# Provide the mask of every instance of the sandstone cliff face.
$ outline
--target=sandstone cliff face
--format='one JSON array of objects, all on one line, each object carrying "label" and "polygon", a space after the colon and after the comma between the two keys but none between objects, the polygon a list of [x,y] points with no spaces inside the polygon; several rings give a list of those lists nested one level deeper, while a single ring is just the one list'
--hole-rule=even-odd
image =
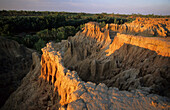
[{"label": "sandstone cliff face", "polygon": [[62,110],[93,109],[104,109],[108,110],[119,109],[170,109],[170,98],[169,100],[170,92],[169,88],[170,82],[170,77],[169,73],[170,69],[169,49],[164,46],[164,41],[157,39],[150,39],[144,43],[146,39],[142,37],[128,36],[120,34],[117,35],[111,45],[110,34],[109,30],[102,31],[97,23],[89,22],[81,32],[78,32],[74,37],[70,37],[66,40],[59,43],[48,43],[42,50],[43,53],[41,57],[41,65],[39,64],[40,60],[35,52],[33,55],[33,64],[31,70],[23,80],[21,85],[10,97],[2,109],[58,109]]},{"label": "sandstone cliff face", "polygon": [[[103,49],[102,42],[98,42],[94,39],[88,39],[88,37],[84,35],[85,31],[82,32],[84,33],[80,33],[76,36],[68,39],[68,42],[65,42],[65,49],[61,49],[65,51],[63,55],[64,66],[69,69],[77,71],[80,78],[85,81],[92,81],[96,83],[103,82],[108,86],[112,86],[117,87],[122,90],[130,90],[138,88],[138,89],[144,87],[149,87],[150,92],[159,94],[169,96],[169,87],[170,81],[169,83],[170,59],[169,57],[170,53],[169,47],[169,42],[163,40],[158,38],[155,38],[136,36],[120,34],[117,34],[112,43],[104,48]],[[85,30],[90,32],[90,27],[92,27],[91,33],[101,33],[99,32],[93,32],[95,27],[88,24]],[[127,74],[133,73],[135,72],[130,70],[136,69],[136,77],[133,77],[133,75],[128,76],[124,75],[129,71],[131,72]],[[95,31],[101,31],[98,27]],[[97,24],[92,23],[93,26]],[[55,49],[58,47],[56,45]]]},{"label": "sandstone cliff face", "polygon": [[164,36],[162,37],[169,36],[170,34],[170,19],[168,18],[136,18],[136,20],[131,23],[126,23],[122,25],[112,24],[108,24],[106,25],[106,29],[108,29],[114,31],[120,32],[127,33],[139,34],[147,36],[149,35],[150,36]]},{"label": "sandstone cliff face", "polygon": [[[98,23],[90,22],[91,23],[87,23],[83,31],[82,32],[78,32],[75,37],[70,37],[65,47],[65,51],[63,56],[64,60],[64,65],[71,70],[77,70],[81,78],[86,81],[90,80],[88,76],[89,74],[90,76],[90,65],[91,61],[95,58],[102,57],[105,52],[104,51],[105,48],[109,48],[108,47],[111,42],[111,40],[109,34],[109,30],[107,30],[103,33],[100,28]],[[83,74],[86,73],[88,74]]]},{"label": "sandstone cliff face", "polygon": [[118,50],[121,46],[122,47],[124,43],[127,44],[129,44],[137,46],[151,50],[156,52],[158,55],[170,57],[170,42],[167,42],[165,38],[165,40],[163,39],[152,37],[146,37],[138,36],[128,35],[117,33],[117,35],[114,39],[114,40],[111,45],[110,45],[108,50],[105,52],[108,52],[108,55],[110,55],[116,51],[114,50]]},{"label": "sandstone cliff face", "polygon": [[19,44],[15,41],[10,40],[0,37],[0,89],[1,87],[0,96],[0,107],[3,105],[11,93],[15,91],[20,84],[23,77],[29,72],[30,66],[32,62],[31,57],[31,55],[33,51]]},{"label": "sandstone cliff face", "polygon": [[[56,52],[54,47],[55,47],[53,43],[49,43],[46,47],[42,49],[43,53],[41,63],[42,67],[41,71],[41,75],[40,77],[46,80],[52,85],[54,85],[56,92],[58,91],[59,94],[61,98],[60,101],[61,106],[60,108],[61,110],[65,109],[69,110],[80,109],[110,109],[110,110],[119,108],[120,109],[168,109],[169,107],[169,99],[164,97],[164,98],[160,96],[153,94],[149,94],[147,91],[135,90],[131,92],[123,91],[119,91],[119,89],[110,87],[109,89],[104,83],[101,83],[97,84],[90,82],[85,82],[80,79],[77,73],[78,72],[67,70],[64,66],[60,51]],[[64,42],[63,45],[65,45]]]},{"label": "sandstone cliff face", "polygon": [[77,36],[83,36],[87,38],[87,37],[90,38],[94,39],[103,44],[110,44],[111,40],[109,34],[109,30],[104,30],[104,32],[101,32],[101,28],[100,28],[98,23],[94,22],[90,22],[86,24],[85,23],[85,27],[83,31],[84,32],[82,32]]},{"label": "sandstone cliff face", "polygon": [[[157,93],[157,94],[169,96],[169,74],[170,69],[169,65],[170,61],[169,57],[160,56],[155,52],[145,48],[136,46],[131,44],[127,44],[121,45],[119,49],[109,56],[106,56],[105,52],[108,48],[110,41],[110,39],[108,43],[104,43],[108,40],[98,40],[99,36],[93,37],[93,35],[101,35],[97,33],[102,33],[98,27],[97,23],[88,23],[82,33],[77,33],[75,37],[70,37],[67,41],[63,41],[58,44],[49,43],[46,47],[42,49],[43,53],[41,63],[42,67],[41,72],[41,77],[50,83],[50,84],[55,86],[55,91],[56,89],[61,97],[60,103],[62,107],[59,109],[113,109],[118,107],[122,108],[127,107],[126,109],[140,109],[144,106],[144,109],[158,109],[169,107],[168,97],[163,99],[167,99],[163,103],[167,103],[167,106],[158,105],[153,101],[153,97],[157,97],[157,101],[161,103],[162,97],[155,95],[150,95],[152,97],[148,97],[148,93]],[[141,100],[140,102],[142,106],[140,106],[134,102],[134,100]],[[119,91],[118,89],[112,87],[117,87],[122,90],[128,90],[132,92]],[[119,45],[119,40],[115,43]],[[118,104],[117,107],[114,103]],[[169,56],[169,53],[165,54]],[[96,83],[89,82],[91,81]],[[108,86],[111,86],[109,89]],[[129,103],[129,107],[127,103]]]}]

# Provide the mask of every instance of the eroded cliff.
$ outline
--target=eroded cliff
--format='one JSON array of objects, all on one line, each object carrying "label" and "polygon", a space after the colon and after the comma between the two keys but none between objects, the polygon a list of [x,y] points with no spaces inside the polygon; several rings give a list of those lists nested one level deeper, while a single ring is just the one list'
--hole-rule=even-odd
[{"label": "eroded cliff", "polygon": [[170,41],[169,43],[166,39],[162,39],[157,37],[148,37],[136,36],[123,34],[117,33],[116,38],[115,36],[114,40],[111,45],[110,45],[108,50],[105,51],[109,53],[107,54],[110,55],[116,51],[114,50],[117,50],[125,44],[129,44],[137,46],[151,50],[156,52],[158,55],[170,57]]},{"label": "eroded cliff", "polygon": [[84,29],[76,34],[74,37],[69,37],[68,39],[58,43],[48,43],[42,50],[43,53],[41,57],[41,66],[40,64],[40,60],[37,54],[33,52],[33,64],[30,71],[24,79],[23,78],[22,84],[10,97],[2,109],[58,109],[62,110],[93,109],[104,109],[108,110],[117,109],[170,109],[170,91],[169,87],[170,83],[170,77],[169,73],[170,69],[169,45],[168,41],[164,41],[161,39],[153,38],[146,38],[139,36],[139,37],[130,35],[118,34],[114,36],[114,40],[109,38],[112,31],[108,30],[102,30],[98,23],[91,22],[86,24]]},{"label": "eroded cliff", "polygon": [[[109,87],[109,88],[103,83],[96,84],[91,82],[85,82],[80,79],[76,71],[71,71],[64,67],[62,56],[60,52],[56,52],[54,47],[55,47],[53,43],[49,43],[46,47],[42,49],[43,53],[42,59],[41,62],[42,67],[41,71],[41,75],[40,77],[44,79],[49,82],[49,83],[55,87],[54,91],[58,92],[61,97],[60,102],[61,105],[60,110],[65,109],[69,110],[76,109],[108,109],[118,109],[116,108],[123,109],[168,109],[170,104],[169,100],[168,98],[159,96],[155,94],[151,94],[150,95],[148,91],[137,90],[137,89],[130,92],[126,91],[119,91],[119,89],[113,87]],[[130,74],[135,74],[133,68]],[[63,48],[65,44],[66,43],[63,43]]]},{"label": "eroded cliff", "polygon": [[48,82],[43,79],[39,78],[41,74],[40,56],[38,53],[34,52],[33,54],[32,52],[32,60],[33,62],[31,66],[30,70],[27,74],[22,80],[22,82],[20,86],[18,87],[16,91],[12,93],[4,105],[1,109],[2,110],[45,110],[49,109],[49,108],[54,110],[59,109],[60,105],[59,103],[60,97],[58,96],[58,92],[54,91],[54,86],[50,85],[49,82]]},{"label": "eroded cliff", "polygon": [[[159,56],[158,53],[157,48],[153,48],[139,47],[136,42],[140,43],[142,43],[141,37],[138,38],[134,36],[137,41],[126,44],[126,40],[130,36],[122,36],[125,38],[119,40],[119,35],[115,37],[114,41],[112,43],[109,48],[111,41],[108,34],[103,34],[99,27],[98,23],[88,23],[82,32],[78,32],[75,37],[70,37],[69,39],[56,44],[54,43],[49,43],[46,47],[42,49],[43,53],[41,63],[42,67],[41,72],[41,77],[50,83],[50,84],[55,86],[55,90],[59,91],[58,92],[61,97],[60,104],[62,105],[61,109],[106,109],[123,108],[128,107],[125,109],[155,109],[168,108],[170,104],[169,103],[169,98],[163,97],[156,95],[157,94],[169,97],[169,89],[170,81],[169,83],[170,59],[168,56],[170,51],[165,49],[165,53],[163,49],[159,49]],[[111,48],[114,42],[117,49],[113,50]],[[156,40],[151,42],[161,45],[165,43],[160,44]],[[124,90],[128,90],[132,92],[123,91],[119,91],[119,89]],[[140,106],[135,102],[137,101],[142,105]],[[110,54],[106,56],[106,52],[110,52]],[[148,39],[142,38],[149,41],[153,38]],[[153,97],[158,97],[154,101]],[[105,32],[109,32],[109,30],[106,30]],[[164,99],[167,101],[162,101]],[[162,106],[165,104],[167,106]],[[113,88],[115,87],[120,89]],[[160,103],[164,103],[163,105]]]},{"label": "eroded cliff", "polygon": [[165,37],[170,35],[170,19],[168,18],[136,18],[136,20],[131,23],[126,23],[122,25],[114,24],[108,24],[106,25],[106,29],[112,30],[113,31],[125,33],[129,33],[137,35],[140,34],[138,35],[151,36],[161,36]]}]

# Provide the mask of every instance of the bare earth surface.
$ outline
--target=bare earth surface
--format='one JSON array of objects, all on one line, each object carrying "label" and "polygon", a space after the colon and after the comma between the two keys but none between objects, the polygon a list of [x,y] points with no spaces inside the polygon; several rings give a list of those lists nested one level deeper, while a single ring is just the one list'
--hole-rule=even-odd
[{"label": "bare earth surface", "polygon": [[10,95],[13,92],[20,86],[21,82],[21,81],[26,75],[29,71],[30,70],[30,66],[32,63],[32,58],[31,58],[33,50],[32,52],[32,50],[25,47],[19,44],[15,41],[11,40],[8,40],[4,38],[0,37],[0,107],[3,105]]}]

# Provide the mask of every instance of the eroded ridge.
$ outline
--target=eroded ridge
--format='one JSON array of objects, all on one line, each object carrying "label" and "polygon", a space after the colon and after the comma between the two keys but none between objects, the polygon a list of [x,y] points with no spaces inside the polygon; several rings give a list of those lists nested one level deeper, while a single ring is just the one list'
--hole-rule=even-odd
[{"label": "eroded ridge", "polygon": [[[99,83],[98,85],[94,83],[90,82],[85,83],[85,82],[81,80],[75,71],[71,71],[65,68],[63,64],[62,58],[60,52],[55,51],[53,44],[54,43],[48,43],[46,47],[42,49],[43,54],[41,60],[42,69],[41,70],[41,75],[40,77],[46,80],[55,87],[54,91],[58,92],[61,97],[60,103],[61,105],[60,109],[69,109],[67,110],[74,109],[117,109],[115,108],[124,109],[166,109],[170,108],[170,101],[168,98],[159,96],[154,94],[150,94],[145,91],[146,92],[139,90],[135,90],[131,92],[125,91],[119,91],[119,89],[110,87],[109,89],[104,83]],[[64,43],[62,44],[59,45],[64,45]]]},{"label": "eroded ridge", "polygon": [[110,45],[108,50],[105,52],[108,52],[108,55],[110,55],[116,51],[114,50],[118,50],[121,46],[122,48],[123,44],[129,44],[137,46],[151,50],[156,52],[158,55],[170,57],[170,41],[169,43],[166,39],[162,39],[155,37],[148,37],[136,36],[123,34],[117,33],[117,35],[114,39],[114,40],[111,45]]},{"label": "eroded ridge", "polygon": [[161,36],[165,37],[170,35],[170,19],[168,18],[142,18],[138,17],[140,18],[136,18],[136,20],[131,23],[126,23],[122,25],[114,24],[108,24],[106,25],[106,29],[113,30],[111,31],[116,31],[125,33],[129,33],[140,34],[147,36],[149,35],[150,36]]},{"label": "eroded ridge", "polygon": [[[109,87],[117,87],[122,90],[143,89],[143,87],[148,87],[149,92],[156,93],[161,95],[170,97],[169,92],[169,88],[170,80],[169,82],[170,61],[170,57],[167,56],[170,54],[168,41],[163,41],[163,39],[138,36],[129,35],[121,34],[117,34],[111,44],[103,42],[106,40],[99,41],[96,39],[100,38],[97,33],[102,33],[99,25],[95,25],[98,23],[87,23],[85,27],[84,31],[77,33],[75,37],[71,37],[66,41],[64,41],[65,45],[63,49],[57,49],[62,45],[60,44],[55,47],[55,49],[62,50],[64,66],[71,70],[75,70],[83,81],[91,81],[97,83],[105,83]],[[108,38],[108,36],[104,36],[104,40]],[[108,44],[105,47],[104,44]],[[92,34],[85,34],[90,33]],[[90,37],[95,36],[97,37]]]},{"label": "eroded ridge", "polygon": [[[169,57],[165,57],[157,54],[156,52],[151,50],[147,48],[140,47],[136,44],[142,44],[142,37],[135,37],[137,43],[133,42],[128,44],[125,42],[129,38],[125,36],[119,38],[119,35],[115,37],[115,39],[110,46],[111,41],[108,34],[103,34],[109,32],[109,30],[102,31],[97,23],[91,22],[86,24],[85,28],[80,32],[79,32],[73,37],[71,37],[59,43],[48,43],[47,46],[42,49],[43,54],[41,60],[41,65],[42,65],[40,77],[47,81],[52,85],[54,85],[54,91],[58,93],[61,98],[60,102],[61,106],[60,109],[116,109],[116,108],[123,109],[168,109],[170,104],[169,98],[163,96],[170,96],[168,86],[170,82],[168,81],[169,61]],[[115,51],[108,47],[112,47],[113,43],[115,43]],[[108,57],[106,54],[107,48],[111,53]],[[162,96],[157,95],[152,93],[156,93],[162,95]],[[118,91],[121,90],[129,90],[127,91]],[[160,52],[164,49],[160,49]]]}]

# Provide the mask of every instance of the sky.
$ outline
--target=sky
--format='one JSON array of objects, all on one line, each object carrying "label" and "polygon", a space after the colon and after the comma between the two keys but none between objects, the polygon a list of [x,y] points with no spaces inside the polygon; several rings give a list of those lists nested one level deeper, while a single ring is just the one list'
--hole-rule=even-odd
[{"label": "sky", "polygon": [[0,0],[0,10],[23,10],[42,11],[58,11],[73,12],[77,12],[96,13],[113,13],[118,14],[116,13],[123,14],[133,14],[131,13],[139,14],[137,13],[144,14],[149,14],[166,15],[170,15],[170,0]]}]

